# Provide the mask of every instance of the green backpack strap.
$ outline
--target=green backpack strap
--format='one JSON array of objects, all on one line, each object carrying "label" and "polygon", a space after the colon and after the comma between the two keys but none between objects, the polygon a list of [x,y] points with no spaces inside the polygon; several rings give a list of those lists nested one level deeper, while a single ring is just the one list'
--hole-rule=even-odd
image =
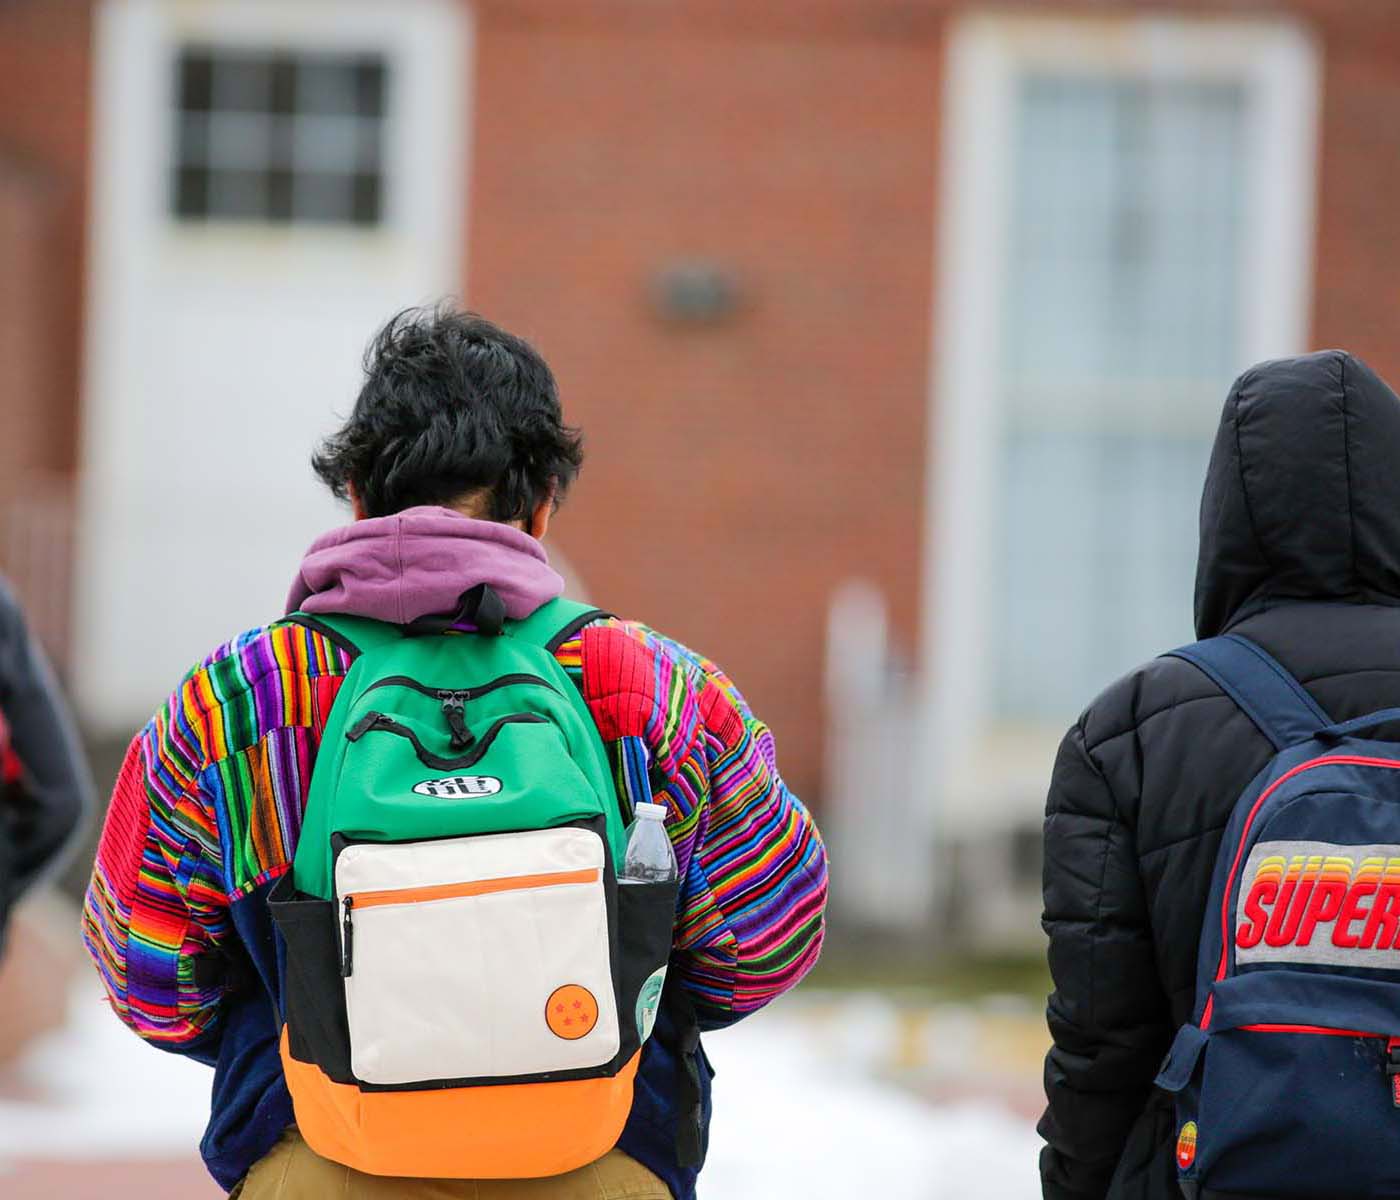
[{"label": "green backpack strap", "polygon": [[584,603],[559,597],[547,602],[524,619],[506,622],[504,632],[509,636],[545,649],[552,653],[564,642],[568,640],[593,621],[609,617],[613,614]]},{"label": "green backpack strap", "polygon": [[401,639],[403,635],[400,626],[367,618],[343,614],[312,614],[299,611],[287,615],[286,620],[304,627],[320,634],[355,658],[367,650],[390,644]]}]

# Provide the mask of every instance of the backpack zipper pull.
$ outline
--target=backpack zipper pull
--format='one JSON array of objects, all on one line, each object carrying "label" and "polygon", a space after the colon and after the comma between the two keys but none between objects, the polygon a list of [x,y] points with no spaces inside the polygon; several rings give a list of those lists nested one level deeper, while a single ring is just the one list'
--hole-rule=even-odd
[{"label": "backpack zipper pull", "polygon": [[345,733],[346,740],[353,742],[358,740],[369,731],[377,726],[383,718],[383,714],[377,711],[370,711]]},{"label": "backpack zipper pull", "polygon": [[1387,1054],[1386,1072],[1390,1080],[1393,1106],[1400,1109],[1400,1036],[1393,1036],[1388,1039],[1386,1048]]},{"label": "backpack zipper pull", "polygon": [[341,968],[342,978],[348,978],[352,975],[353,963],[353,924],[352,920],[353,902],[353,896],[346,896],[342,902],[343,910],[343,944]]},{"label": "backpack zipper pull", "polygon": [[451,691],[445,690],[438,693],[442,709],[451,733],[451,747],[455,750],[464,750],[470,747],[475,739],[465,724],[465,702],[469,694],[464,691]]}]

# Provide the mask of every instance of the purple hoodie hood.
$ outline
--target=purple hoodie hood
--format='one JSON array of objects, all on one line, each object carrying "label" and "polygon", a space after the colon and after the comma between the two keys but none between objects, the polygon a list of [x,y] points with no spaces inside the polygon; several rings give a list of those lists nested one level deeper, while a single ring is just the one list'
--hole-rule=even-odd
[{"label": "purple hoodie hood", "polygon": [[387,517],[363,519],[320,535],[307,551],[287,599],[287,611],[354,615],[403,625],[422,616],[454,613],[462,592],[486,582],[501,595],[509,618],[521,619],[563,592],[563,578],[550,567],[541,542],[522,531],[500,523],[469,518],[444,507],[420,506]]}]

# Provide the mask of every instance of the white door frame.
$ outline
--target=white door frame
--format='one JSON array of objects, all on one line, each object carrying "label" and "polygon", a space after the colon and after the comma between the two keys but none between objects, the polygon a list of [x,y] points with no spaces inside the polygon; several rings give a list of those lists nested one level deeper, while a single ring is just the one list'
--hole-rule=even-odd
[{"label": "white door frame", "polygon": [[996,828],[1029,815],[1007,800],[1032,782],[1042,796],[1058,730],[1026,731],[1011,741],[1028,752],[1007,754],[1007,738],[992,736],[986,655],[994,634],[989,593],[997,516],[993,458],[998,430],[1000,331],[1004,298],[1015,82],[1026,69],[1046,68],[1153,79],[1221,79],[1245,84],[1250,98],[1252,157],[1241,278],[1242,343],[1246,362],[1301,351],[1309,343],[1319,67],[1316,48],[1296,23],[1282,21],[1130,16],[1106,18],[972,16],[955,21],[947,48],[931,390],[922,591],[922,674],[927,686],[933,803],[946,812],[951,801],[959,822]]},{"label": "white door frame", "polygon": [[[346,519],[312,475],[307,461],[314,444],[348,412],[359,386],[361,353],[375,327],[396,309],[462,291],[470,117],[471,8],[455,0],[105,0],[97,10],[94,49],[94,125],[73,638],[75,698],[89,728],[114,735],[149,714],[195,659],[241,630],[276,617],[301,553],[315,534]],[[175,62],[183,44],[318,51],[353,50],[382,54],[388,64],[382,221],[372,226],[178,219],[171,213],[169,180],[175,129]]]}]

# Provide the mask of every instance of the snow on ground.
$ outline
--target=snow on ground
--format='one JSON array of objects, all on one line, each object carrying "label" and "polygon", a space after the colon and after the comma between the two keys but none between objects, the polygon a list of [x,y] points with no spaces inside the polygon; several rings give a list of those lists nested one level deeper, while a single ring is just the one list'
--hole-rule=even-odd
[{"label": "snow on ground", "polygon": [[828,1008],[820,1020],[808,1020],[797,999],[705,1039],[716,1074],[711,1150],[699,1193],[724,1200],[828,1200],[876,1194],[883,1200],[1037,1200],[1040,1194],[1037,1160],[1040,1143],[1030,1121],[985,1103],[933,1106],[871,1076],[872,1064],[890,1041],[892,1009],[874,995],[845,1001],[834,1015]]},{"label": "snow on ground", "polygon": [[63,1031],[40,1038],[19,1063],[19,1085],[34,1102],[0,1098],[0,1164],[7,1158],[113,1159],[122,1157],[149,1158],[184,1156],[196,1147],[208,1114],[212,1072],[208,1067],[145,1045],[110,1012],[97,982],[82,982],[71,993],[68,1025]]},{"label": "snow on ground", "polygon": [[[870,1191],[885,1200],[940,1200],[976,1196],[984,1200],[1032,1200],[1040,1194],[1035,1164],[1039,1143],[1027,1120],[987,1103],[933,1106],[877,1078],[876,1065],[891,1034],[892,1009],[879,996],[822,1001],[819,1014],[797,998],[705,1040],[717,1072],[710,1160],[702,1177],[701,1196],[726,1200],[846,1200]],[[0,1160],[98,1160],[182,1158],[193,1154],[208,1111],[209,1069],[147,1047],[120,1025],[89,984],[74,991],[68,1028],[37,1043],[19,1066],[19,1086],[33,1100],[0,1099]]]}]

